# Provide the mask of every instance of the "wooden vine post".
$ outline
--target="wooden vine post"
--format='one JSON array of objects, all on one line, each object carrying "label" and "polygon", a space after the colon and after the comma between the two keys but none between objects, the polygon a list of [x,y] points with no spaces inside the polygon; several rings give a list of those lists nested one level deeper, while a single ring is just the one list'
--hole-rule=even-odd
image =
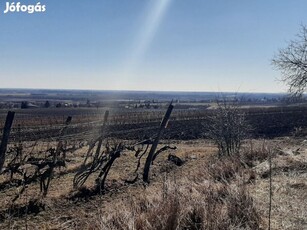
[{"label": "wooden vine post", "polygon": [[15,112],[9,111],[6,118],[5,127],[4,125],[2,140],[0,146],[0,171],[1,173],[5,160],[5,156],[7,148],[7,146],[10,134],[11,129],[15,114]]},{"label": "wooden vine post", "polygon": [[149,176],[150,166],[152,162],[153,158],[154,155],[161,137],[165,128],[166,128],[171,114],[174,106],[172,104],[172,102],[171,102],[160,125],[160,127],[156,138],[153,143],[149,153],[147,157],[146,162],[144,167],[143,180],[144,182],[149,183]]}]

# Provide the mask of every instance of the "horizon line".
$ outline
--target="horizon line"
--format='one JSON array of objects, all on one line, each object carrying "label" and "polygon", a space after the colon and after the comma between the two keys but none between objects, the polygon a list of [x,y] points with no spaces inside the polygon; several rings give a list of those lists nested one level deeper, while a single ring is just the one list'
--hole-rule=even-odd
[{"label": "horizon line", "polygon": [[188,90],[153,90],[155,89],[149,90],[129,89],[91,89],[65,88],[31,88],[15,87],[9,88],[11,87],[6,87],[2,88],[1,86],[0,90],[44,90],[49,91],[47,90],[70,91],[91,91],[104,92],[102,91],[110,92],[114,91],[119,92],[142,92],[163,93],[223,93],[248,94],[290,94],[287,92],[271,92],[251,91],[244,91],[240,92],[236,91],[214,91]]}]

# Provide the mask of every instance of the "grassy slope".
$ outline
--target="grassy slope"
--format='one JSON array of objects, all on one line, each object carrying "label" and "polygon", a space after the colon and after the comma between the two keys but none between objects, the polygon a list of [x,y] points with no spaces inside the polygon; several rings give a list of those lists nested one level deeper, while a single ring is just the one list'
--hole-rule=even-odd
[{"label": "grassy slope", "polygon": [[[267,158],[269,150],[278,149],[280,151],[273,151],[273,176],[272,229],[305,229],[307,225],[306,200],[307,188],[306,177],[307,151],[306,144],[303,140],[283,139],[276,139],[264,143],[260,141],[253,141],[253,144],[247,143],[244,152],[244,162],[253,167],[245,167],[237,160],[227,159],[220,161],[215,158],[216,149],[205,141],[195,141],[175,143],[179,149],[175,153],[188,161],[181,167],[174,166],[166,161],[166,153],[154,164],[152,172],[153,180],[149,186],[145,187],[140,183],[130,186],[124,185],[122,181],[134,167],[134,161],[127,156],[121,157],[114,167],[109,179],[110,191],[105,195],[92,197],[85,201],[73,202],[66,199],[71,190],[72,173],[53,180],[51,190],[46,200],[46,210],[36,215],[28,215],[21,218],[7,218],[0,226],[4,228],[24,227],[44,229],[173,229],[177,228],[200,229],[235,229],[240,228],[249,229],[266,229],[268,225],[268,211],[269,179],[266,175],[268,170]],[[34,187],[28,194],[35,191]],[[29,198],[23,196],[23,201]],[[127,171],[122,170],[124,165]],[[11,191],[5,191],[6,195]]]}]

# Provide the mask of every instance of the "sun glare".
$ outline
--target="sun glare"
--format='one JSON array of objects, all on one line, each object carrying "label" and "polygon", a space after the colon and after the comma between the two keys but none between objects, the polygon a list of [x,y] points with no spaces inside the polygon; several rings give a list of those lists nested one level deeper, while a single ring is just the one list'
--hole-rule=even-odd
[{"label": "sun glare", "polygon": [[150,4],[150,8],[151,7],[146,15],[144,13],[143,23],[140,28],[133,45],[132,46],[131,52],[125,61],[123,71],[120,75],[122,79],[121,83],[125,83],[125,79],[131,79],[135,74],[145,55],[147,50],[150,46],[164,17],[166,14],[172,0],[155,0],[153,4]]}]

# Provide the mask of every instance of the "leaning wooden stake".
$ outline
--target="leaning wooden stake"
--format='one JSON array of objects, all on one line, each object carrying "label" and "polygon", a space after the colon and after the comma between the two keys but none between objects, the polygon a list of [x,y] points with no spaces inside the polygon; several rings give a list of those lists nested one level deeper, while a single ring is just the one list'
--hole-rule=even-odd
[{"label": "leaning wooden stake", "polygon": [[162,134],[167,125],[168,122],[174,106],[172,104],[172,102],[171,102],[163,119],[160,125],[160,126],[156,139],[155,139],[153,144],[147,157],[144,169],[143,177],[143,181],[147,183],[149,183],[149,176],[150,166],[152,162],[153,158],[154,155]]},{"label": "leaning wooden stake", "polygon": [[4,125],[2,140],[0,146],[0,171],[1,173],[5,160],[5,156],[7,148],[7,146],[10,134],[11,128],[14,118],[15,112],[9,111],[6,118],[5,127]]}]

